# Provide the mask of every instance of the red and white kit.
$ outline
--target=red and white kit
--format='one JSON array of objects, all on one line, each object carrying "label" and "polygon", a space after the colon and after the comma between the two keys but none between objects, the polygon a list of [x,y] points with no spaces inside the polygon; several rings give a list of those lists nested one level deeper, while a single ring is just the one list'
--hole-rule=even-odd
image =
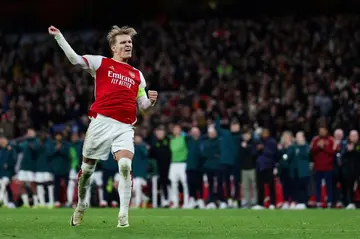
[{"label": "red and white kit", "polygon": [[127,150],[134,153],[134,147],[133,143],[134,133],[134,125],[136,121],[137,104],[141,110],[147,109],[151,104],[145,92],[146,83],[142,72],[126,63],[116,61],[113,59],[95,55],[89,55],[79,56],[73,50],[62,35],[55,38],[72,64],[77,65],[81,65],[83,69],[90,73],[94,79],[95,89],[95,100],[89,111],[89,116],[91,121],[86,134],[83,150],[83,156],[90,159],[103,160],[107,160],[110,151],[114,153],[121,150]]}]

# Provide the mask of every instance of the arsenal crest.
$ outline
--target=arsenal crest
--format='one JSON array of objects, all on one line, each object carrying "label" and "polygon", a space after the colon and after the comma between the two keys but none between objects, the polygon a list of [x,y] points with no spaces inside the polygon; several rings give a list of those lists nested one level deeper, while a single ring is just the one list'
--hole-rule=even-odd
[{"label": "arsenal crest", "polygon": [[129,71],[129,74],[131,78],[135,78],[135,73],[131,71]]}]

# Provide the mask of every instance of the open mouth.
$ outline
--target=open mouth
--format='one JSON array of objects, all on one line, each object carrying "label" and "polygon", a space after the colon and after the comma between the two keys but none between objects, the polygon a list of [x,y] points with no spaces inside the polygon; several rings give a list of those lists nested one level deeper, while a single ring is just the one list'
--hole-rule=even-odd
[{"label": "open mouth", "polygon": [[130,49],[125,49],[126,54],[127,53],[131,53],[132,50]]}]

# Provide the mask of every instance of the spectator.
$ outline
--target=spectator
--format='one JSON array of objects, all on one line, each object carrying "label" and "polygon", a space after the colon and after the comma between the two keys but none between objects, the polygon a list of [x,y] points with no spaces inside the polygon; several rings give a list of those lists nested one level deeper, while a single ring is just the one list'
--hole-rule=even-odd
[{"label": "spectator", "polygon": [[321,207],[321,194],[322,180],[325,180],[326,187],[328,196],[327,199],[328,207],[332,207],[333,200],[332,195],[333,197],[332,190],[333,185],[332,183],[333,177],[332,172],[334,168],[333,163],[335,150],[334,152],[334,141],[332,137],[328,135],[328,129],[322,125],[319,129],[319,135],[314,138],[311,143],[311,150],[314,163],[315,178],[316,188],[316,193],[317,207]]},{"label": "spectator", "polygon": [[176,124],[172,129],[173,135],[170,139],[170,147],[172,156],[171,159],[171,163],[170,167],[169,176],[171,183],[172,202],[173,202],[172,208],[179,208],[179,200],[178,189],[179,185],[178,183],[180,180],[183,190],[183,206],[186,207],[188,206],[189,194],[186,173],[186,162],[188,155],[188,151],[186,143],[186,136],[182,135],[182,130],[180,125]]},{"label": "spectator", "polygon": [[306,205],[308,197],[308,187],[310,172],[309,166],[310,160],[310,148],[306,141],[305,137],[304,132],[300,131],[296,133],[295,143],[291,146],[289,158],[289,176],[293,183],[292,188],[293,186],[293,201],[297,202],[295,209],[307,209]]},{"label": "spectator", "polygon": [[[280,179],[282,186],[284,198],[284,204],[282,205],[282,209],[290,209],[288,208],[294,209],[295,207],[294,187],[294,182],[290,176],[289,167],[291,163],[291,159],[290,155],[291,147],[294,143],[294,139],[292,133],[288,131],[285,131],[282,135],[280,143],[278,146],[279,153],[279,157],[277,169]],[[290,202],[293,201],[293,203]]]},{"label": "spectator", "polygon": [[[219,138],[220,146],[220,164],[222,177],[222,181],[225,183],[227,198],[228,196],[227,205],[223,204],[220,205],[220,208],[233,207],[233,202],[235,198],[232,196],[231,183],[230,178],[232,173],[235,166],[236,148],[234,144],[233,134],[228,130],[224,129],[220,127],[220,121],[218,118],[215,122],[215,129]],[[235,121],[231,124],[237,124]],[[237,126],[231,126],[235,128]]]},{"label": "spectator", "polygon": [[264,197],[265,184],[268,184],[270,191],[270,209],[274,209],[276,200],[275,195],[275,185],[274,170],[276,161],[277,149],[277,145],[275,139],[271,137],[269,129],[265,128],[262,130],[261,139],[254,145],[253,152],[256,156],[257,161],[258,181],[257,186],[258,184],[258,202],[260,207],[253,208],[255,209],[260,208],[264,205],[265,195]]},{"label": "spectator", "polygon": [[64,140],[61,132],[57,132],[55,135],[55,139],[50,148],[50,152],[52,171],[54,175],[54,184],[55,188],[54,195],[55,203],[55,207],[61,207],[61,182],[62,180],[67,188],[68,182],[70,169],[69,148],[69,144]]},{"label": "spectator", "polygon": [[35,178],[37,185],[37,192],[39,200],[39,206],[44,207],[46,206],[45,197],[45,186],[49,186],[48,187],[49,200],[48,205],[50,208],[54,206],[54,192],[53,179],[54,181],[53,175],[51,172],[50,152],[51,142],[48,137],[47,132],[40,132],[38,150],[36,156],[36,171]]},{"label": "spectator", "polygon": [[[222,203],[223,207],[226,206],[224,195],[224,192],[222,186],[222,177],[220,169],[219,171],[220,161],[220,145],[219,138],[216,131],[214,126],[210,125],[208,128],[208,138],[205,142],[202,150],[202,154],[205,159],[204,168],[207,177],[209,194],[206,209],[216,209],[216,204],[215,191],[218,195],[217,199]],[[215,189],[214,179],[217,181],[217,188]]]},{"label": "spectator", "polygon": [[165,130],[163,126],[159,126],[155,131],[155,142],[151,145],[150,152],[150,157],[155,159],[159,176],[159,182],[162,192],[164,199],[162,203],[162,207],[169,207],[169,192],[168,188],[169,182],[169,172],[172,154],[170,148],[170,138],[166,135]]},{"label": "spectator", "polygon": [[119,199],[117,188],[118,185],[115,185],[115,181],[119,182],[118,181],[120,176],[116,174],[118,174],[118,166],[117,162],[114,158],[113,154],[109,152],[109,156],[107,160],[99,162],[100,163],[103,170],[103,179],[104,185],[103,183],[104,199],[105,202],[100,203],[102,207],[104,207],[108,205],[111,205],[111,207],[116,208],[118,207],[118,203]]},{"label": "spectator", "polygon": [[360,175],[360,165],[359,161],[360,155],[360,148],[358,131],[352,130],[349,135],[349,137],[343,157],[343,165],[345,172],[345,178],[343,187],[345,188],[344,202],[347,209],[354,209],[356,208],[354,200],[354,192],[356,189],[356,183],[359,179]]},{"label": "spectator", "polygon": [[201,152],[202,143],[202,139],[200,139],[201,133],[198,127],[193,127],[190,132],[190,136],[187,139],[188,154],[186,168],[190,198],[189,201],[188,208],[196,208],[194,207],[204,208],[205,206],[203,199],[203,170],[202,166],[203,162]]},{"label": "spectator", "polygon": [[[334,161],[333,182],[333,200],[337,203],[336,206],[341,208],[345,193],[346,195],[344,184],[345,186],[344,177],[345,177],[343,169],[343,156],[346,149],[346,141],[344,138],[344,133],[342,129],[336,129],[334,133],[334,143],[335,157]],[[339,184],[343,186],[340,187],[340,190],[338,186]]]},{"label": "spectator", "polygon": [[9,145],[8,139],[4,137],[0,137],[0,145],[1,149],[0,156],[0,203],[1,203],[6,207],[10,208],[14,208],[15,206],[13,199],[13,196],[12,191],[10,185],[12,178],[15,174],[14,167],[15,169],[16,157],[16,151],[13,147]]},{"label": "spectator", "polygon": [[147,198],[144,193],[143,189],[147,184],[146,180],[147,176],[148,162],[148,150],[141,136],[139,135],[135,135],[135,148],[134,159],[132,165],[133,187],[133,191],[135,195],[133,204],[135,208],[140,208],[142,203],[146,204]]},{"label": "spectator", "polygon": [[254,143],[252,137],[252,131],[246,130],[242,136],[242,141],[240,149],[239,155],[241,155],[240,161],[241,165],[242,184],[243,200],[244,200],[241,204],[246,208],[250,208],[257,205],[257,192],[256,169],[256,157],[252,153],[253,145]]},{"label": "spectator", "polygon": [[[232,205],[228,201],[228,206],[235,208],[237,208],[242,204],[240,203],[239,205],[240,195],[240,183],[241,169],[240,165],[241,159],[240,151],[242,140],[241,131],[240,133],[241,127],[240,122],[236,119],[231,120],[230,129],[232,135],[234,148],[234,166],[231,171],[233,175],[234,190],[233,201]],[[257,187],[252,187],[255,188]]]},{"label": "spectator", "polygon": [[69,179],[67,190],[67,206],[70,207],[73,205],[73,199],[78,176],[77,177],[77,173],[80,169],[80,163],[82,160],[82,150],[83,142],[80,138],[78,133],[74,131],[71,135],[71,143],[69,151],[70,162],[70,166]]},{"label": "spectator", "polygon": [[38,205],[38,199],[36,189],[35,175],[36,167],[36,154],[38,150],[39,143],[39,139],[36,137],[36,133],[34,129],[29,128],[26,135],[25,141],[18,145],[22,153],[22,158],[19,172],[18,173],[18,179],[21,183],[21,197],[24,207],[30,207],[29,197],[27,190],[29,185],[32,193],[32,197],[33,205],[36,206]]}]

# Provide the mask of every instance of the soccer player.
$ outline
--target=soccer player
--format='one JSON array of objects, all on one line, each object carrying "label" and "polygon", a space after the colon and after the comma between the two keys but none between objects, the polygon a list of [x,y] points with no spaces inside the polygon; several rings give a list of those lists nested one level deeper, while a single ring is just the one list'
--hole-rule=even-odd
[{"label": "soccer player", "polygon": [[120,208],[118,216],[118,228],[129,227],[128,218],[128,212],[131,195],[132,185],[131,167],[134,151],[134,125],[136,121],[136,105],[138,104],[140,110],[145,111],[155,104],[157,97],[157,91],[148,91],[148,97],[145,91],[146,83],[142,72],[126,63],[132,55],[132,50],[133,46],[132,39],[136,34],[135,29],[128,27],[123,27],[113,26],[107,37],[112,54],[112,58],[107,58],[102,56],[90,55],[80,56],[73,50],[59,30],[53,26],[48,27],[49,34],[53,36],[69,60],[74,65],[79,65],[85,70],[90,73],[95,80],[95,101],[92,105],[89,111],[89,116],[91,121],[86,134],[83,149],[83,160],[80,171],[78,175],[78,204],[71,218],[71,226],[79,226],[82,222],[83,217],[87,206],[85,202],[85,195],[90,182],[90,177],[94,172],[96,164],[96,160],[107,160],[110,149],[118,163],[120,178],[118,189],[120,200]]}]

